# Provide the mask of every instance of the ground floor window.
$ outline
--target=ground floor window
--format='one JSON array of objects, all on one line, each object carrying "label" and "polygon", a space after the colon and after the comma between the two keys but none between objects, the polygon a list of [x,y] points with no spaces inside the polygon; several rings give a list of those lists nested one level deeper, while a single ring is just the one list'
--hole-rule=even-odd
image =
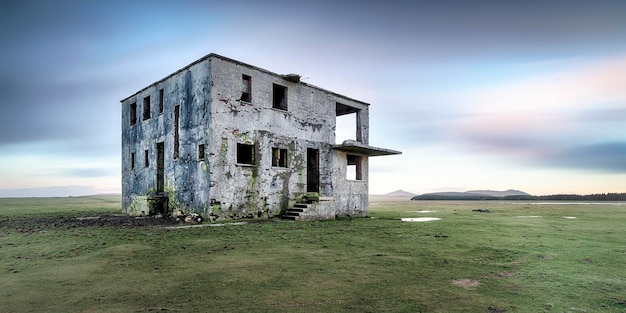
[{"label": "ground floor window", "polygon": [[351,155],[347,155],[347,174],[346,179],[351,180],[362,180],[362,158],[361,156]]},{"label": "ground floor window", "polygon": [[254,157],[255,152],[254,145],[250,144],[238,143],[237,146],[237,163],[240,164],[254,165],[255,158]]},{"label": "ground floor window", "polygon": [[287,160],[287,149],[277,148],[272,148],[272,166],[277,167],[288,167]]}]

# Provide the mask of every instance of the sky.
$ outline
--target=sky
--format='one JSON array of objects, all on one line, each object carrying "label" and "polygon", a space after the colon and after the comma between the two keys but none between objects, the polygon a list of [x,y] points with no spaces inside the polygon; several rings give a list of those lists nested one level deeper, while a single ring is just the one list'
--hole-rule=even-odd
[{"label": "sky", "polygon": [[396,156],[370,158],[370,194],[382,194],[401,189],[417,194],[442,191],[495,190],[517,189],[533,194],[626,192],[626,1],[559,1],[325,1],[131,1],[4,1],[0,6],[0,106],[0,196],[62,196],[121,192],[121,106],[119,101],[211,52],[278,73],[298,73],[305,82],[370,103],[370,145],[403,151]]}]

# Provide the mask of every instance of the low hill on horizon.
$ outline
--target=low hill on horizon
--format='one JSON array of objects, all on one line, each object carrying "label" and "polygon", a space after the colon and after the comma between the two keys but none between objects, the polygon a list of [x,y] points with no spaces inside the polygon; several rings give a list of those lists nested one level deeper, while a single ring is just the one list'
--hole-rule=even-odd
[{"label": "low hill on horizon", "polygon": [[466,191],[465,193],[479,194],[483,195],[487,195],[496,197],[515,196],[531,196],[531,195],[525,192],[519,190],[509,189],[504,191],[482,190],[474,190]]},{"label": "low hill on horizon", "polygon": [[507,198],[513,198],[513,197],[521,199],[532,198],[533,196],[525,192],[513,189],[509,189],[504,191],[484,190],[473,190],[462,192],[444,192],[428,193],[420,195],[416,195],[410,199],[414,200],[491,200]]},{"label": "low hill on horizon", "polygon": [[415,196],[417,195],[403,190],[396,190],[390,193],[373,195],[372,196],[391,197],[405,197],[410,198]]},{"label": "low hill on horizon", "polygon": [[411,200],[524,200],[531,201],[535,200],[552,201],[626,201],[626,193],[603,193],[583,195],[571,194],[560,194],[536,196],[517,190],[510,189],[505,191],[479,190],[474,190],[463,192],[444,192],[428,193],[412,197]]}]

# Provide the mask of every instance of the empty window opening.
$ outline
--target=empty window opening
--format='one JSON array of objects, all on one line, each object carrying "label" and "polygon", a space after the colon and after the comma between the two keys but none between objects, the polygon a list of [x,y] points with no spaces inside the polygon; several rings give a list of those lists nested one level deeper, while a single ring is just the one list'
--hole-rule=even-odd
[{"label": "empty window opening", "polygon": [[287,87],[281,86],[282,85],[273,84],[273,108],[283,110],[287,110]]},{"label": "empty window opening", "polygon": [[144,157],[145,155],[144,159],[145,167],[148,167],[149,165],[149,151],[147,150],[144,151]]},{"label": "empty window opening", "polygon": [[242,92],[240,101],[241,100],[247,102],[251,102],[251,77],[247,75],[242,75]]},{"label": "empty window opening", "polygon": [[180,105],[176,105],[174,109],[174,143],[173,158],[175,159],[179,157],[179,125],[180,109]]},{"label": "empty window opening", "polygon": [[336,103],[336,114],[335,137],[335,143],[340,144],[346,140],[353,140],[361,142],[360,129],[361,129],[359,121],[360,110],[356,108],[345,105],[340,103]]},{"label": "empty window opening", "polygon": [[146,120],[150,118],[150,96],[148,96],[144,98],[143,103],[143,120]]},{"label": "empty window opening", "polygon": [[130,125],[132,125],[136,124],[137,120],[137,106],[136,102],[132,102],[134,103],[130,104]]},{"label": "empty window opening", "polygon": [[135,153],[133,153],[135,152],[131,153],[130,163],[130,167],[131,169],[135,169]]},{"label": "empty window opening", "polygon": [[199,144],[198,147],[198,160],[201,161],[205,160],[205,145],[203,144]]},{"label": "empty window opening", "polygon": [[351,155],[347,155],[347,171],[346,179],[349,180],[362,180],[362,158],[361,156]]},{"label": "empty window opening", "polygon": [[287,149],[276,148],[272,148],[272,166],[277,167],[288,167],[287,160]]},{"label": "empty window opening", "polygon": [[250,144],[246,144],[238,143],[237,146],[237,163],[239,164],[243,164],[254,165],[254,153],[255,153],[254,149],[254,145]]},{"label": "empty window opening", "polygon": [[159,92],[159,114],[162,114],[164,110],[164,89],[160,89]]}]

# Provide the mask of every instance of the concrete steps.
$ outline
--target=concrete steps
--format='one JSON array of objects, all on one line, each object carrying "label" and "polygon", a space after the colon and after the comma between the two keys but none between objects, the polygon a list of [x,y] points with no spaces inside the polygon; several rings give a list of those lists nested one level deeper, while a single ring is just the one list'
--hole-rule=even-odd
[{"label": "concrete steps", "polygon": [[299,220],[300,216],[300,214],[305,212],[308,208],[308,204],[302,203],[296,203],[293,208],[288,209],[281,217],[284,219],[293,220]]}]

